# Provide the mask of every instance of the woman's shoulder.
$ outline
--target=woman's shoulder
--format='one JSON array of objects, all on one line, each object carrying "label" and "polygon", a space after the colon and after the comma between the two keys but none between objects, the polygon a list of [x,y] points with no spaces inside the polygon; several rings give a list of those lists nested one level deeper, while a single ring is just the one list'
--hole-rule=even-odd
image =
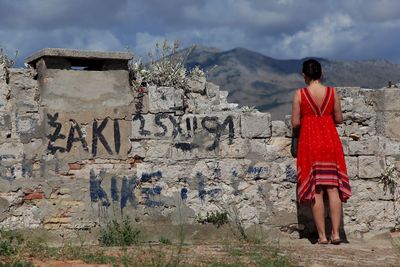
[{"label": "woman's shoulder", "polygon": [[301,93],[304,88],[299,88],[295,90],[293,94],[293,100],[299,100],[300,102],[301,97]]},{"label": "woman's shoulder", "polygon": [[302,88],[298,88],[295,90],[295,94],[302,94],[300,93],[306,89],[306,87],[300,87]]}]

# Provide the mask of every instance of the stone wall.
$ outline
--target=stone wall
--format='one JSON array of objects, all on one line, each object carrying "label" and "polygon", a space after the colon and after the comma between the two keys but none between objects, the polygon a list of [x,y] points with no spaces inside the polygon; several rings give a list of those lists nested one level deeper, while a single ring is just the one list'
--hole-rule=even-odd
[{"label": "stone wall", "polygon": [[[213,211],[227,211],[231,218],[240,221],[246,227],[260,223],[267,229],[295,224],[304,213],[296,207],[296,162],[290,155],[290,121],[271,121],[270,114],[241,109],[226,101],[227,93],[217,86],[202,79],[192,82],[186,92],[167,87],[154,87],[142,88],[136,92],[123,90],[119,93],[103,98],[72,87],[93,82],[87,78],[75,78],[82,74],[72,70],[62,70],[76,82],[43,79],[32,69],[7,69],[0,67],[0,228],[41,228],[54,230],[71,229],[89,229],[121,216],[129,215],[139,222],[152,222],[161,221],[166,224],[196,224],[198,217]],[[400,127],[398,121],[400,110],[400,91],[396,89],[382,89],[340,88],[345,122],[338,127],[344,146],[353,196],[344,206],[344,223],[346,232],[350,234],[385,231],[394,227],[399,221],[399,202],[395,194],[384,189],[379,179],[388,166],[393,165],[400,169]],[[66,88],[53,94],[51,90],[54,86]],[[104,78],[100,72],[90,74],[98,77]],[[94,93],[97,87],[89,86]],[[54,78],[59,74],[50,73]],[[120,73],[118,77],[128,77]],[[110,95],[101,87],[105,95]]]}]

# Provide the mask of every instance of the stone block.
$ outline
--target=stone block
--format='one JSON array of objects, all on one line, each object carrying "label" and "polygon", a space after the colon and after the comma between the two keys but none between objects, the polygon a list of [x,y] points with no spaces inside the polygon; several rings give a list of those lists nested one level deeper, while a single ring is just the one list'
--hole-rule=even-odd
[{"label": "stone block", "polygon": [[39,123],[38,122],[40,118],[39,117],[37,114],[32,114],[34,115],[24,116],[18,116],[16,119],[16,132],[19,134],[31,134],[35,132],[37,128]]},{"label": "stone block", "polygon": [[341,100],[341,109],[343,113],[352,111],[353,109],[353,98],[349,97],[343,97]]},{"label": "stone block", "polygon": [[356,141],[352,140],[349,140],[348,145],[349,150],[348,153],[350,155],[376,155],[379,149],[378,137],[371,137],[367,139],[361,139]]},{"label": "stone block", "polygon": [[[369,98],[366,96],[365,98],[358,96],[353,99],[353,112],[362,114],[367,113],[374,113],[375,111],[375,107],[373,99],[370,97]],[[362,88],[361,93],[364,93],[364,95],[369,95],[364,92],[365,89],[363,89]]]},{"label": "stone block", "polygon": [[191,101],[191,106],[189,107],[191,111],[191,112],[201,114],[210,114],[212,111],[212,102],[206,97],[208,96],[192,93],[190,93],[188,94]]},{"label": "stone block", "polygon": [[169,112],[174,111],[175,103],[175,88],[171,87],[162,87],[150,86],[149,88],[148,86],[149,106],[149,113]]},{"label": "stone block", "polygon": [[400,142],[392,139],[390,139],[383,137],[379,137],[379,150],[380,154],[388,156],[395,156],[400,155]]},{"label": "stone block", "polygon": [[16,215],[13,214],[1,222],[0,223],[0,227],[8,229],[35,229],[40,227],[42,222],[41,219],[37,215],[39,212],[39,207],[33,205],[31,206],[25,206],[25,205],[15,209],[13,212],[19,215]]},{"label": "stone block", "polygon": [[206,78],[204,77],[199,77],[195,76],[197,77],[192,77],[189,79],[188,80],[188,85],[187,90],[191,92],[203,94],[206,88]]},{"label": "stone block", "polygon": [[155,133],[154,124],[154,120],[155,116],[152,114],[134,114],[132,120],[132,132],[130,138],[133,139],[147,139],[152,138],[154,131]]},{"label": "stone block", "polygon": [[266,148],[267,150],[265,155],[265,159],[268,160],[275,161],[282,158],[288,158],[286,157],[292,158],[291,154],[290,153],[291,139],[284,137],[274,137],[276,138],[272,138],[266,142]]},{"label": "stone block", "polygon": [[134,105],[135,109],[134,112],[137,113],[148,113],[149,111],[149,95],[147,94],[147,90],[143,87],[141,87],[139,88],[133,92],[134,96]]},{"label": "stone block", "polygon": [[33,69],[28,69],[16,68],[12,68],[10,69],[9,70],[9,83],[11,87],[14,91],[17,88],[21,90],[26,90],[34,88],[38,86],[38,85],[37,81],[33,78],[35,74]]},{"label": "stone block", "polygon": [[384,171],[385,165],[385,161],[383,158],[375,156],[359,156],[359,168],[358,177],[364,179],[373,178],[377,178],[381,176]]},{"label": "stone block", "polygon": [[251,140],[240,138],[236,138],[231,142],[230,143],[229,139],[225,139],[220,142],[220,146],[219,153],[220,156],[226,158],[243,158],[249,153],[250,149],[249,141]]},{"label": "stone block", "polygon": [[11,127],[12,127],[10,114],[4,113],[0,113],[0,132],[7,132],[11,131]]},{"label": "stone block", "polygon": [[177,89],[175,90],[174,91],[174,108],[177,110],[182,110],[183,112],[184,101],[185,100],[183,100],[185,96],[184,95],[184,90],[182,89]]},{"label": "stone block", "polygon": [[284,121],[287,128],[286,137],[292,137],[292,128],[291,117],[293,116],[289,115],[286,115]]},{"label": "stone block", "polygon": [[337,131],[339,136],[342,137],[340,136],[345,136],[345,128],[344,124],[339,124],[341,125],[337,125],[336,128]]},{"label": "stone block", "polygon": [[162,180],[166,182],[173,182],[175,187],[178,183],[183,183],[183,185],[185,185],[189,176],[191,169],[193,163],[189,161],[187,162],[184,161],[177,163],[176,162],[172,163],[164,161],[159,164],[156,165],[156,171],[160,171],[162,175],[163,179]]},{"label": "stone block", "polygon": [[400,111],[400,90],[397,88],[385,88],[384,90],[383,88],[384,99],[384,103],[383,107],[382,107],[384,111],[389,111],[393,112]]},{"label": "stone block", "polygon": [[145,145],[146,149],[146,159],[147,159],[170,158],[170,154],[172,143],[171,141],[155,140],[148,140]]},{"label": "stone block", "polygon": [[134,114],[132,122],[132,132],[130,138],[133,139],[169,139],[176,140],[180,138],[184,133],[182,126],[182,116],[175,116],[174,113],[159,113],[155,114]]},{"label": "stone block", "polygon": [[172,159],[177,161],[181,160],[185,160],[194,159],[199,157],[199,150],[200,150],[199,146],[193,146],[192,144],[188,143],[175,143],[171,148],[171,157]]},{"label": "stone block", "polygon": [[25,89],[25,90],[18,88],[13,89],[11,92],[11,98],[17,103],[15,104],[26,103],[24,102],[29,103],[32,105],[38,105],[39,97],[39,91],[38,87],[34,87],[34,88]]},{"label": "stone block", "polygon": [[221,104],[226,103],[227,103],[227,98],[229,94],[229,92],[224,90],[220,90],[219,93],[220,98],[219,99]]},{"label": "stone block", "polygon": [[259,113],[254,112],[250,113],[242,113],[241,116],[241,133],[242,137],[247,138],[263,138],[270,137],[271,135],[271,115],[268,113]]},{"label": "stone block", "polygon": [[23,150],[23,144],[21,143],[8,142],[0,145],[0,158],[2,162],[8,162],[21,161],[23,158],[24,153]]},{"label": "stone block", "polygon": [[384,133],[386,137],[400,138],[400,126],[399,128],[400,122],[400,112],[396,112],[388,111],[384,113],[384,119],[383,123]]},{"label": "stone block", "polygon": [[387,201],[364,201],[360,203],[358,209],[363,212],[358,212],[355,217],[357,223],[365,223],[369,225],[370,229],[374,229],[376,231],[383,230],[383,229],[387,230],[394,227],[396,223],[396,219],[397,215],[395,211],[391,202]]},{"label": "stone block", "polygon": [[145,158],[146,154],[146,150],[143,144],[141,144],[145,141],[138,141],[134,140],[136,141],[131,141],[131,147],[129,150],[129,152],[128,157],[133,158],[137,157],[144,158]]},{"label": "stone block", "polygon": [[[134,109],[134,104],[133,93],[129,85],[129,74],[126,61],[124,67],[111,66],[110,62],[115,60],[108,59],[96,60],[93,58],[65,59],[67,58],[51,59],[46,56],[31,64],[37,65],[38,73],[38,82],[40,86],[40,90],[41,104],[53,110],[77,112],[80,111],[85,112],[95,110],[101,112],[105,109],[114,110],[126,109],[130,111]],[[78,61],[85,66],[88,66],[88,70],[78,71],[71,70],[76,61]],[[65,61],[60,65],[54,61]]]},{"label": "stone block", "polygon": [[283,121],[273,121],[271,122],[272,128],[272,136],[275,137],[282,137],[286,136],[286,134],[288,130],[286,123]]},{"label": "stone block", "polygon": [[247,174],[248,169],[252,162],[250,159],[245,158],[243,159],[222,159],[218,160],[220,172],[221,177],[228,182],[230,181],[230,183],[234,188],[238,189],[239,183]]},{"label": "stone block", "polygon": [[10,206],[10,204],[7,200],[7,199],[0,197],[0,214],[5,214],[8,210]]},{"label": "stone block", "polygon": [[354,157],[346,156],[345,158],[347,170],[347,172],[349,179],[355,179],[357,178],[359,173],[358,162],[358,157]]},{"label": "stone block", "polygon": [[185,137],[192,137],[196,139],[196,136],[202,137],[209,136],[218,141],[222,138],[228,137],[235,138],[240,137],[240,113],[236,112],[222,112],[214,114],[184,115],[181,121],[181,128],[184,133]]},{"label": "stone block", "polygon": [[259,161],[249,165],[246,171],[246,180],[252,180],[265,179],[271,176],[271,167],[269,162],[261,161]]},{"label": "stone block", "polygon": [[349,124],[344,125],[344,136],[358,136],[360,139],[361,135],[361,134],[359,130],[360,126],[358,123],[352,123],[350,119],[349,122]]},{"label": "stone block", "polygon": [[359,96],[361,88],[359,87],[336,87],[336,89],[338,93],[341,97],[342,98],[348,98],[346,97],[354,98]]},{"label": "stone block", "polygon": [[250,149],[248,157],[249,158],[254,159],[252,158],[257,159],[264,158],[268,153],[267,147],[267,143],[265,139],[250,139],[249,141]]},{"label": "stone block", "polygon": [[45,195],[42,189],[37,188],[35,189],[26,189],[24,190],[24,194],[25,194],[23,198],[25,201],[30,200],[42,199],[45,198]]},{"label": "stone block", "polygon": [[220,88],[219,86],[214,84],[215,83],[207,82],[206,83],[206,94],[209,99],[213,98],[215,97],[219,99],[219,94]]}]

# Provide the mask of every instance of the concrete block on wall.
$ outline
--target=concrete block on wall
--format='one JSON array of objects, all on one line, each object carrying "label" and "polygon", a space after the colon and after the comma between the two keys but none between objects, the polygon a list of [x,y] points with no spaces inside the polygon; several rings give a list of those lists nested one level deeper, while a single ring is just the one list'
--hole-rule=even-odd
[{"label": "concrete block on wall", "polygon": [[152,113],[165,112],[169,112],[174,111],[175,103],[175,88],[171,87],[162,87],[150,86],[149,88],[148,86],[149,104],[149,112]]},{"label": "concrete block on wall", "polygon": [[377,154],[379,148],[378,141],[378,137],[370,137],[367,139],[363,139],[355,141],[356,140],[349,140],[348,143],[348,150],[349,148],[348,154],[351,155],[373,155]]},{"label": "concrete block on wall", "polygon": [[354,179],[358,177],[359,172],[358,161],[358,157],[352,157],[346,156],[345,159],[347,170],[347,172],[349,179]]},{"label": "concrete block on wall", "polygon": [[383,137],[379,137],[379,152],[383,155],[391,156],[395,156],[400,155],[400,142],[394,139],[391,139]]},{"label": "concrete block on wall", "polygon": [[390,112],[396,111],[400,111],[400,90],[397,88],[385,88],[384,90],[383,88],[384,99],[384,103],[383,107],[382,107],[384,111],[392,111]]},{"label": "concrete block on wall", "polygon": [[285,122],[283,121],[273,121],[271,122],[272,130],[272,136],[275,137],[284,137],[288,131],[288,128]]},{"label": "concrete block on wall", "polygon": [[154,126],[154,115],[152,114],[142,114],[138,113],[134,115],[133,114],[132,123],[132,132],[130,136],[131,139],[148,139],[152,138],[155,131]]},{"label": "concrete block on wall", "polygon": [[242,137],[247,138],[265,138],[271,136],[271,115],[268,113],[264,113],[251,112],[247,113],[241,113],[241,133]]},{"label": "concrete block on wall", "polygon": [[215,83],[207,82],[206,83],[206,94],[208,98],[218,98],[219,101],[219,94],[220,88],[219,86],[214,84]]},{"label": "concrete block on wall", "polygon": [[383,125],[384,133],[386,137],[399,138],[400,138],[400,126],[399,128],[400,122],[400,112],[394,111],[387,111],[383,113],[384,118],[383,121]]},{"label": "concrete block on wall", "polygon": [[384,171],[385,167],[385,162],[384,158],[379,157],[375,156],[359,156],[359,170],[358,174],[359,178],[366,178],[364,179],[373,178],[377,178],[381,176]]}]

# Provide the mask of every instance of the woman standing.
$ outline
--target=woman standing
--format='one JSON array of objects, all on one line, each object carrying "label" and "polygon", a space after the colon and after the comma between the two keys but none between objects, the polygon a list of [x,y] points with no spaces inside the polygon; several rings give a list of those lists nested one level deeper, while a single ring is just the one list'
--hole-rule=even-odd
[{"label": "woman standing", "polygon": [[305,83],[309,86],[297,90],[293,98],[292,109],[292,125],[294,129],[300,128],[297,158],[297,174],[298,178],[297,191],[299,204],[310,202],[314,220],[319,235],[318,244],[329,244],[325,229],[324,210],[324,196],[328,196],[332,231],[330,237],[332,243],[337,245],[341,242],[339,232],[341,217],[342,205],[351,195],[351,190],[348,178],[342,145],[335,126],[343,122],[339,96],[335,89],[321,84],[322,69],[320,63],[312,58],[304,62],[302,71]]}]

